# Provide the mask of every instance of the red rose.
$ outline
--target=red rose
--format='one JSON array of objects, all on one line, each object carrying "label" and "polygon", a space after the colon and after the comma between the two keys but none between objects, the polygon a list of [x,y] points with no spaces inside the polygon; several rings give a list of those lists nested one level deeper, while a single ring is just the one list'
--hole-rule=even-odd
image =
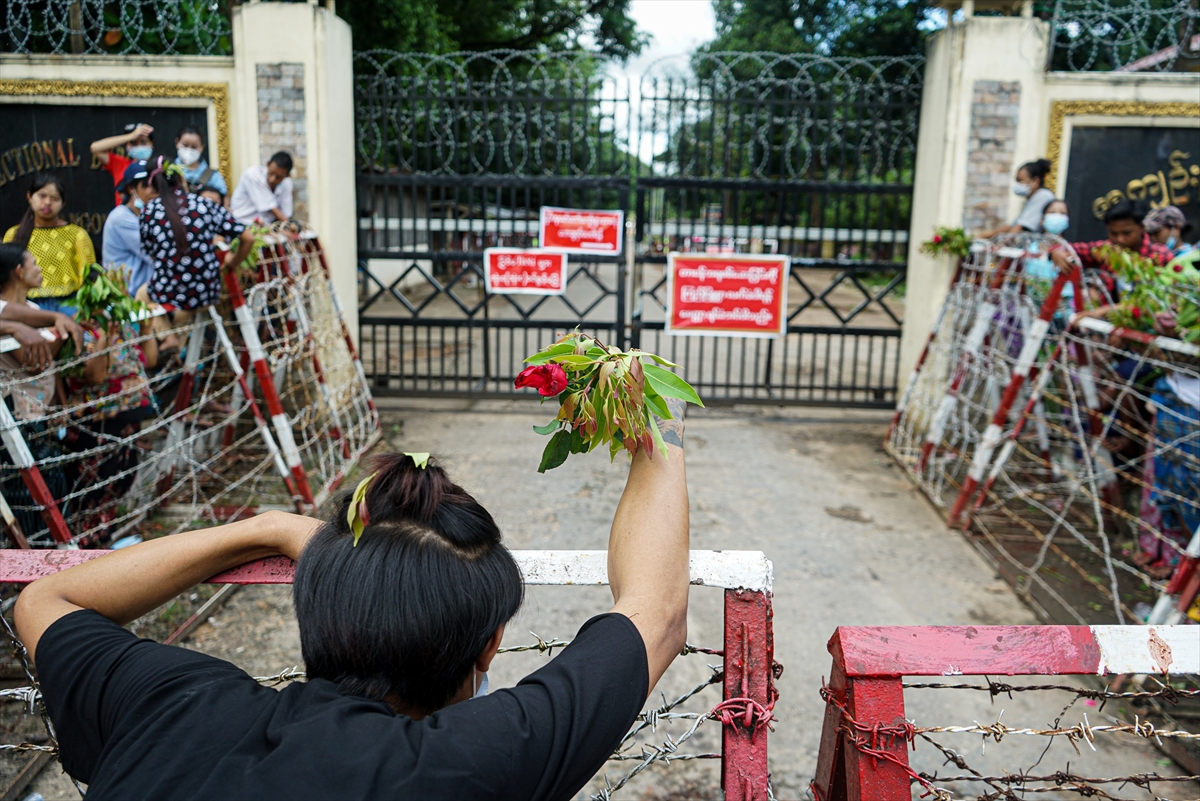
[{"label": "red rose", "polygon": [[1182,264],[1175,264],[1173,268],[1173,269],[1176,273],[1180,273],[1182,272],[1184,268]]},{"label": "red rose", "polygon": [[1138,307],[1132,307],[1131,312],[1132,316],[1136,319],[1136,318],[1140,318],[1141,314],[1141,309]]},{"label": "red rose", "polygon": [[939,235],[935,235],[932,241],[936,244],[940,244],[942,241],[942,237]]},{"label": "red rose", "polygon": [[516,388],[531,387],[537,389],[540,395],[548,397],[557,395],[567,388],[568,380],[564,369],[560,364],[550,363],[550,364],[531,366],[526,368],[519,373],[514,382]]}]

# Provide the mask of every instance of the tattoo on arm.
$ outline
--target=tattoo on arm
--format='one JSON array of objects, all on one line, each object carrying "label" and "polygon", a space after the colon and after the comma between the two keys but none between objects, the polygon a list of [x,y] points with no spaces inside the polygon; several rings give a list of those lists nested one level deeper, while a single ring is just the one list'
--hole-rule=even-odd
[{"label": "tattoo on arm", "polygon": [[686,402],[673,398],[666,398],[665,401],[673,419],[665,420],[656,415],[655,419],[664,442],[668,444],[683,448],[684,426],[684,418],[686,411]]}]

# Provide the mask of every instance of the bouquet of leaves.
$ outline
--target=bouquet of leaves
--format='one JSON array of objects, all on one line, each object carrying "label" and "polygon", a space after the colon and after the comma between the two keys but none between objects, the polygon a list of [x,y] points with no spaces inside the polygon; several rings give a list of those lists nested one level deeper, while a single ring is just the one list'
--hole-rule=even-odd
[{"label": "bouquet of leaves", "polygon": [[956,228],[938,227],[932,239],[922,243],[920,248],[921,252],[936,256],[943,255],[949,255],[957,257],[964,257],[968,255],[971,241],[962,228]]},{"label": "bouquet of leaves", "polygon": [[[105,329],[120,328],[137,321],[147,308],[145,304],[132,297],[128,292],[128,273],[124,267],[107,269],[98,264],[91,264],[85,268],[83,282],[75,295],[76,320],[85,327]],[[76,357],[74,341],[68,338],[59,354],[59,359],[68,360]],[[74,369],[81,372],[83,365],[77,365]]]},{"label": "bouquet of leaves", "polygon": [[1112,245],[1106,245],[1096,249],[1096,255],[1105,260],[1117,275],[1132,287],[1121,299],[1120,305],[1108,316],[1111,323],[1125,328],[1156,333],[1155,322],[1158,314],[1169,313],[1174,315],[1177,329],[1170,335],[1194,344],[1200,344],[1200,272],[1193,266],[1176,262],[1165,267],[1132,251]]},{"label": "bouquet of leaves", "polygon": [[543,453],[538,473],[558,467],[573,453],[585,453],[607,445],[612,460],[623,447],[631,456],[643,449],[652,459],[656,450],[666,459],[668,452],[655,418],[666,420],[675,419],[664,399],[673,398],[704,406],[695,390],[684,380],[666,368],[677,366],[655,355],[637,350],[624,351],[604,345],[594,337],[574,331],[525,360],[528,365],[513,382],[517,388],[535,388],[544,399],[555,397],[561,405],[555,419],[543,426],[534,426],[536,433],[552,436]]}]

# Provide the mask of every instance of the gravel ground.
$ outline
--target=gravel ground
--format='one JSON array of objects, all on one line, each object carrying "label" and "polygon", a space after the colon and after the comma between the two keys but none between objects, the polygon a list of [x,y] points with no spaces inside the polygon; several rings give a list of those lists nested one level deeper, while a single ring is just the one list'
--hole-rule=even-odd
[{"label": "gravel ground", "polygon": [[[769,753],[776,798],[806,799],[816,763],[823,709],[818,691],[831,663],[825,644],[838,625],[1029,624],[1038,622],[960,534],[949,531],[880,450],[887,416],[838,410],[739,408],[695,411],[689,419],[687,441],[693,548],[762,550],[774,561],[776,658],[785,666]],[[511,548],[603,549],[627,470],[621,460],[611,465],[600,455],[577,457],[543,477],[535,472],[543,441],[529,429],[549,419],[548,408],[527,402],[381,401],[388,443],[399,450],[432,452],[495,515]],[[229,659],[256,676],[302,664],[288,587],[249,587],[239,591],[211,621],[198,629],[186,646]],[[993,722],[1002,712],[1006,725],[1050,725],[1069,700],[1054,693],[1027,693],[990,702],[985,694],[956,691],[908,690],[907,717],[927,725]],[[607,588],[531,587],[523,610],[507,629],[504,646],[532,643],[534,636],[568,638],[589,617],[610,607]],[[1055,741],[1037,769],[1049,773],[1069,765],[1077,775],[1110,776],[1144,772],[1179,775],[1177,770],[1148,743],[1109,736],[1077,753],[1066,741]],[[633,780],[617,799],[719,799],[719,764],[710,759],[655,766]],[[959,735],[942,738],[979,771],[1013,771],[1034,765],[1045,744],[1040,738],[1012,736],[981,749],[980,738]],[[690,595],[689,642],[721,647],[721,592],[697,586]],[[719,657],[696,655],[677,660],[653,694],[651,706],[703,681]],[[535,653],[503,655],[492,668],[491,687],[510,686],[547,658]],[[719,752],[719,729],[710,722],[679,750],[690,753]],[[909,757],[919,770],[942,770],[942,758],[921,741]],[[612,763],[579,798],[617,781],[633,763]],[[1101,721],[1100,710],[1079,703],[1067,713],[1064,722]],[[1156,785],[1157,794],[1173,798],[1200,797],[1200,788]],[[720,699],[711,687],[685,709],[704,712]],[[661,743],[668,732],[676,739],[685,728],[674,722],[651,738]],[[1123,798],[1154,798],[1130,786],[1115,794]]]}]

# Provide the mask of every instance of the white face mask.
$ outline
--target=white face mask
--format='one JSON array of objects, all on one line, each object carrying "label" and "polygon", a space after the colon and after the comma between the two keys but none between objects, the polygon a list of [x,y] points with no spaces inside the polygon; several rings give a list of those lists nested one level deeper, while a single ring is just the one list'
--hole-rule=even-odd
[{"label": "white face mask", "polygon": [[1046,213],[1043,218],[1043,230],[1048,233],[1056,235],[1062,234],[1069,226],[1069,219],[1068,215],[1061,213]]},{"label": "white face mask", "polygon": [[1012,190],[1015,194],[1021,197],[1029,196],[1030,190],[1029,186],[1018,181],[1013,184]]},{"label": "white face mask", "polygon": [[177,150],[177,156],[180,163],[186,166],[190,166],[198,162],[201,156],[201,151],[197,149],[185,147],[179,147]]},{"label": "white face mask", "polygon": [[473,681],[474,691],[472,699],[483,697],[487,695],[488,691],[488,673],[484,672],[480,680],[478,671],[473,671]]},{"label": "white face mask", "polygon": [[133,204],[136,209],[140,212],[144,209],[145,205],[144,201],[139,197],[135,195],[133,199]]}]

